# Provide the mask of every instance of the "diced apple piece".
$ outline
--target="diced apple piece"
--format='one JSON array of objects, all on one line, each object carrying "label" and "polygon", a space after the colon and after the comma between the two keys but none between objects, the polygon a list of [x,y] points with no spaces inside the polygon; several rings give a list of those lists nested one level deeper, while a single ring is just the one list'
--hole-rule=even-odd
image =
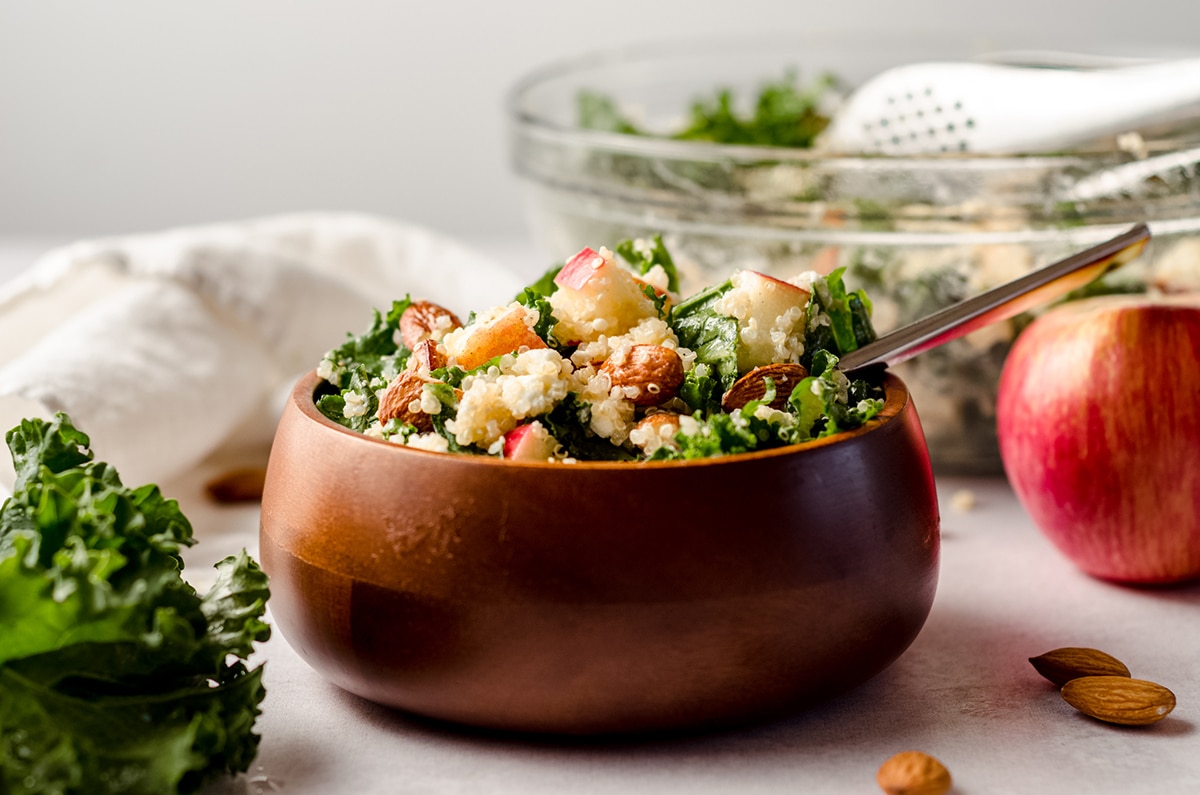
[{"label": "diced apple piece", "polygon": [[569,260],[554,280],[559,288],[548,298],[558,322],[553,333],[558,339],[574,343],[595,341],[602,334],[611,337],[625,333],[642,319],[657,315],[654,303],[644,290],[644,285],[631,270],[617,263],[609,250],[603,247],[600,252],[585,248]]},{"label": "diced apple piece", "polygon": [[458,366],[468,370],[478,366],[497,356],[523,349],[535,349],[549,347],[530,327],[527,321],[528,316],[523,306],[513,306],[493,320],[465,329],[466,336],[452,353]]},{"label": "diced apple piece", "polygon": [[599,253],[589,247],[585,247],[568,261],[555,277],[554,281],[558,286],[578,290],[582,290],[593,277],[610,263]]},{"label": "diced apple piece", "polygon": [[516,461],[546,461],[552,458],[558,445],[557,441],[541,423],[535,420],[518,426],[504,435],[503,458]]},{"label": "diced apple piece", "polygon": [[747,372],[755,367],[774,363],[795,361],[802,350],[804,332],[803,323],[810,292],[796,285],[755,271],[743,270],[735,273],[731,279],[733,286],[715,305],[716,311],[734,317],[739,323],[738,365],[740,372]]},{"label": "diced apple piece", "polygon": [[634,278],[644,294],[648,286],[653,291],[656,297],[664,301],[663,306],[664,310],[669,310],[673,304],[673,298],[670,292],[653,284],[642,276],[635,274]]}]

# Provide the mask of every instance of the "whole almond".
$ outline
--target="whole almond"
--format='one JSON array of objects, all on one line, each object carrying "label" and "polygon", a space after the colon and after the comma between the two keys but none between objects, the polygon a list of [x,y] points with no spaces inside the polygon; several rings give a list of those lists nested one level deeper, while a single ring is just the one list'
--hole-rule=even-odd
[{"label": "whole almond", "polygon": [[1121,661],[1106,653],[1095,649],[1083,647],[1063,647],[1029,659],[1029,661],[1039,674],[1060,687],[1073,679],[1088,676],[1114,676],[1131,677],[1130,671]]},{"label": "whole almond", "polygon": [[1086,676],[1070,680],[1062,687],[1061,696],[1069,704],[1090,717],[1106,722],[1124,725],[1144,725],[1156,722],[1164,718],[1175,708],[1176,696],[1168,689],[1154,682],[1121,676],[1106,676]]},{"label": "whole almond", "polygon": [[808,376],[808,372],[802,365],[791,363],[777,363],[755,368],[738,379],[722,397],[722,408],[728,413],[742,408],[751,401],[762,399],[766,393],[766,379],[771,378],[774,384],[775,395],[769,405],[773,408],[782,410],[786,405],[792,391],[799,382]]},{"label": "whole almond", "polygon": [[412,353],[407,364],[407,369],[426,375],[432,370],[445,366],[447,362],[446,356],[439,351],[437,343],[431,339],[425,339],[412,348]]},{"label": "whole almond", "polygon": [[418,431],[427,432],[433,429],[432,415],[414,409],[413,403],[420,403],[427,380],[411,370],[406,370],[395,377],[380,398],[377,416],[381,423],[386,423],[392,419],[398,419],[402,422],[413,425]]},{"label": "whole almond", "polygon": [[450,330],[460,328],[462,324],[458,317],[450,310],[428,301],[417,301],[409,305],[400,316],[399,325],[401,341],[410,351],[414,351],[419,343],[425,340],[434,338],[439,339],[441,335]]},{"label": "whole almond", "polygon": [[636,424],[630,433],[630,439],[647,454],[653,453],[657,448],[665,446],[676,450],[678,446],[674,439],[680,428],[680,414],[670,411],[658,411],[647,415]]},{"label": "whole almond", "polygon": [[949,771],[938,759],[920,751],[911,750],[898,753],[884,762],[877,772],[877,781],[882,790],[890,795],[942,795],[950,789],[952,781]]},{"label": "whole almond", "polygon": [[674,350],[658,345],[638,344],[610,356],[599,369],[609,377],[613,387],[621,388],[627,398],[637,406],[654,406],[662,404],[675,396],[684,378],[683,362]]}]

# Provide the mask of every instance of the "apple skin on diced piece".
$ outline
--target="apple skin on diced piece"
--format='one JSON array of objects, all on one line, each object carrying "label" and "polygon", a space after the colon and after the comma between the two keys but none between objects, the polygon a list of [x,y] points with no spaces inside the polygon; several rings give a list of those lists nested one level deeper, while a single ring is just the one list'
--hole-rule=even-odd
[{"label": "apple skin on diced piece", "polygon": [[590,248],[585,248],[567,261],[554,280],[559,289],[552,293],[549,299],[558,323],[554,333],[558,339],[574,343],[594,341],[602,334],[610,337],[625,333],[643,319],[658,315],[653,300],[646,294],[645,285],[631,270],[619,264],[607,249],[598,252]]},{"label": "apple skin on diced piece", "polygon": [[528,326],[526,310],[520,306],[515,306],[494,320],[471,330],[456,357],[456,363],[461,367],[468,370],[478,366],[497,356],[523,349],[536,349],[548,347],[544,341]]},{"label": "apple skin on diced piece", "polygon": [[790,334],[797,332],[797,324],[803,320],[804,310],[810,300],[810,292],[801,287],[756,271],[743,270],[735,273],[732,278],[733,287],[721,300],[719,310],[736,318],[739,323],[738,365],[741,372],[785,360],[780,357],[776,341],[772,339],[772,330]]},{"label": "apple skin on diced piece", "polygon": [[576,290],[582,290],[591,278],[605,268],[608,263],[599,253],[589,247],[585,247],[568,261],[555,277],[554,282],[560,287],[565,287]]},{"label": "apple skin on diced piece", "polygon": [[535,420],[518,426],[504,435],[503,459],[517,461],[547,461],[553,458],[558,443],[541,423]]}]

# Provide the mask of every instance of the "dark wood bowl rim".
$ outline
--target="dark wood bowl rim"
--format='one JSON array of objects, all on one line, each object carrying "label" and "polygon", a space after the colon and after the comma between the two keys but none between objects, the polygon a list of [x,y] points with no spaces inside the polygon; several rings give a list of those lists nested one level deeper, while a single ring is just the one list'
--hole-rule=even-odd
[{"label": "dark wood bowl rim", "polygon": [[725,466],[741,462],[789,456],[854,440],[888,424],[901,414],[910,402],[910,393],[902,380],[888,371],[881,381],[885,391],[885,405],[879,413],[861,427],[812,441],[764,450],[721,456],[688,460],[627,462],[611,461],[582,461],[570,464],[545,461],[510,461],[491,456],[434,452],[405,446],[364,435],[333,422],[317,409],[313,397],[322,380],[314,370],[301,377],[294,388],[290,398],[305,417],[325,430],[346,435],[363,444],[383,445],[396,451],[397,455],[434,456],[442,459],[451,456],[465,465],[578,470],[628,470],[643,467],[664,468],[691,468],[701,466]]}]

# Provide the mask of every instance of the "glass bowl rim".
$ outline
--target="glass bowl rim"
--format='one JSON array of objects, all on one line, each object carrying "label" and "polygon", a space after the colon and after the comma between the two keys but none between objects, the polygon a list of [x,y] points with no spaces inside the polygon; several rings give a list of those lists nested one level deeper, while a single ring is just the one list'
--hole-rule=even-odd
[{"label": "glass bowl rim", "polygon": [[[1114,147],[1065,151],[991,154],[953,152],[898,156],[881,154],[848,155],[808,148],[685,141],[596,130],[557,123],[524,107],[525,98],[539,87],[560,78],[642,62],[669,61],[691,54],[700,46],[714,58],[768,46],[775,46],[794,41],[794,37],[774,36],[742,36],[711,38],[685,38],[608,48],[598,48],[547,61],[522,74],[505,94],[503,106],[514,132],[532,139],[583,145],[601,151],[660,159],[716,162],[822,164],[836,165],[839,170],[865,171],[996,171],[1046,168],[1095,167],[1111,161],[1119,152]],[[1186,146],[1200,145],[1200,140],[1188,140]]]}]

